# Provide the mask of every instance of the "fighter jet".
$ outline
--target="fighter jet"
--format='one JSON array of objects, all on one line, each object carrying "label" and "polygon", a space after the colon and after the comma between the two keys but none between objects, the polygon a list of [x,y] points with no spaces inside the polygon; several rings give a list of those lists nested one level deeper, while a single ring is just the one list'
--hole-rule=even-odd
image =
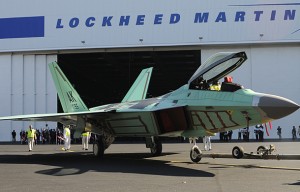
[{"label": "fighter jet", "polygon": [[259,124],[263,124],[273,120],[282,118],[294,112],[299,108],[298,104],[285,98],[273,95],[255,92],[240,85],[230,82],[230,77],[227,82],[223,82],[217,90],[210,88],[214,82],[219,81],[242,65],[247,59],[246,52],[222,52],[212,56],[199,67],[186,84],[174,91],[158,97],[145,99],[152,72],[152,68],[143,69],[121,103],[110,104],[89,108],[84,103],[56,62],[50,63],[49,66],[58,94],[64,113],[23,115],[4,117],[0,118],[0,120],[35,121],[52,121],[59,122],[65,125],[74,125],[76,132],[80,134],[83,130],[91,132],[97,135],[97,140],[93,146],[93,152],[95,156],[103,157],[105,151],[113,142],[115,137],[144,137],[146,142],[146,147],[150,149],[151,153],[156,156],[162,154],[162,145],[159,137],[182,137],[189,138],[192,144],[190,152],[190,157],[193,162],[199,162],[202,157],[202,153],[196,143],[197,138],[215,135],[216,133],[243,128]]}]

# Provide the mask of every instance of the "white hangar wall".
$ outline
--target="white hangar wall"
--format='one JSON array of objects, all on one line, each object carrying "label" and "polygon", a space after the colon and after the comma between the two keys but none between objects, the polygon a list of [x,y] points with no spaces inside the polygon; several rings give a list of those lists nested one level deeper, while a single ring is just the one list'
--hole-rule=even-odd
[{"label": "white hangar wall", "polygon": [[[231,51],[245,51],[249,59],[238,69],[231,74],[233,77],[234,82],[241,84],[246,88],[259,92],[277,95],[290,99],[300,104],[300,85],[299,81],[300,61],[300,46],[291,46],[287,45],[277,46],[276,45],[270,46],[241,46],[233,48],[229,47],[202,49],[201,51],[202,57],[201,59],[203,63],[210,55],[218,52]],[[282,126],[282,138],[292,138],[292,126],[300,126],[300,110],[284,118],[272,122],[272,130],[269,132],[271,137],[267,137],[265,132],[265,138],[278,138],[276,130],[278,126]],[[254,132],[254,127],[250,127],[250,138],[255,138]],[[237,138],[237,131],[235,131],[234,138]]]},{"label": "white hangar wall", "polygon": [[0,52],[43,50],[64,50],[101,48],[140,47],[154,46],[203,45],[254,43],[300,42],[300,5],[298,0],[278,0],[268,1],[246,0],[216,0],[212,1],[204,0],[166,0],[162,1],[136,0],[127,1],[121,0],[91,0],[87,1],[79,0],[45,0],[41,1],[33,0],[22,1],[18,0],[2,0],[1,3],[6,6],[0,6]]},{"label": "white hangar wall", "polygon": [[[39,113],[57,113],[57,100],[56,91],[47,64],[57,60],[57,55],[42,55],[8,54],[2,54],[0,57],[0,88],[1,92],[0,97],[0,116],[4,116]],[[49,128],[56,128],[56,123],[50,122],[28,122],[6,121],[0,121],[0,128],[1,132],[0,137],[0,141],[11,141],[11,133],[14,129],[17,133],[17,139],[19,142],[19,133],[22,129],[26,131],[30,123],[36,128],[45,128],[45,123],[48,123]]]}]

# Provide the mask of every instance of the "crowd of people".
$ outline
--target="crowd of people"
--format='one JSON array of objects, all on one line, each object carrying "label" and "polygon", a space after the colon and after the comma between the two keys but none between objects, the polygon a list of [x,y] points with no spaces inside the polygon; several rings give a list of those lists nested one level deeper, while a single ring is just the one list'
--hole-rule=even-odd
[{"label": "crowd of people", "polygon": [[[293,125],[291,133],[293,141],[294,140],[298,138],[300,138],[300,125],[297,130],[295,125],[294,127]],[[279,125],[277,129],[277,134],[280,140],[282,137],[282,129]]]},{"label": "crowd of people", "polygon": [[[49,129],[43,128],[41,129],[35,129],[35,144],[60,144],[64,143],[62,141],[63,135],[62,130],[57,128],[55,129]],[[20,133],[20,143],[22,144],[26,144],[28,139],[27,136],[27,130],[21,130]],[[12,133],[13,142],[16,142],[16,136],[15,129]]]},{"label": "crowd of people", "polygon": [[[258,141],[263,141],[264,139],[264,135],[265,133],[263,125],[256,125],[254,128],[254,132],[255,140]],[[249,128],[238,129],[238,140],[250,141],[250,133]],[[232,131],[228,131],[224,132],[220,132],[220,141],[230,141],[232,136]],[[291,138],[294,140],[298,138],[300,138],[300,125],[297,130],[296,126],[293,126],[291,132]],[[278,139],[282,139],[282,129],[280,125],[279,127],[278,125],[277,130]]]},{"label": "crowd of people", "polygon": [[231,141],[232,140],[232,136],[233,132],[231,129],[230,131],[220,132],[220,136],[219,134],[220,137],[220,141]]},{"label": "crowd of people", "polygon": [[[54,129],[49,129],[47,125],[46,124],[46,128],[38,129],[34,129],[30,124],[28,128],[25,132],[25,130],[21,130],[20,133],[20,143],[23,144],[28,144],[29,151],[33,151],[33,146],[39,144],[58,144],[56,145],[64,144],[64,147],[62,149],[66,151],[70,150],[71,146],[71,140],[73,143],[77,143],[81,142],[78,140],[81,140],[82,144],[82,149],[84,150],[88,150],[88,144],[94,140],[94,135],[89,132],[85,131],[83,131],[81,135],[81,139],[75,139],[74,136],[74,132],[71,128],[70,126],[66,126],[62,129],[58,128]],[[14,129],[11,134],[12,136],[12,142],[15,143],[16,141],[16,137],[17,133]]]}]

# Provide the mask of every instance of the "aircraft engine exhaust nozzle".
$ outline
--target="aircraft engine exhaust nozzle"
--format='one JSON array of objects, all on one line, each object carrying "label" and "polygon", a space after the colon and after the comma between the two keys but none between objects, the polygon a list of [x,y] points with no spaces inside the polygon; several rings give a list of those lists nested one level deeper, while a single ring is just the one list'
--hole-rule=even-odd
[{"label": "aircraft engine exhaust nozzle", "polygon": [[288,115],[294,112],[299,109],[300,106],[296,103],[288,99],[282,97],[271,95],[264,95],[259,98],[258,107],[263,110],[266,114],[268,118],[273,119],[279,119]]}]

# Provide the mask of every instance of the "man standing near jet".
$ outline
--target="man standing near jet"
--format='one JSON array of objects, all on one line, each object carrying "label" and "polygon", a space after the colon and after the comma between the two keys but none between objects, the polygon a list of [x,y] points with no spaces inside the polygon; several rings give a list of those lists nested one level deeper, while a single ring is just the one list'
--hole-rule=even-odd
[{"label": "man standing near jet", "polygon": [[71,136],[70,126],[68,125],[69,126],[65,126],[64,131],[64,135],[63,133],[64,137],[64,150],[66,151],[70,149],[71,145],[71,140],[70,136]]},{"label": "man standing near jet", "polygon": [[212,149],[211,144],[211,136],[204,136],[203,139],[204,147],[205,151],[208,151]]},{"label": "man standing near jet", "polygon": [[296,134],[296,130],[295,126],[293,126],[292,131],[292,138],[293,140],[297,138]]},{"label": "man standing near jet", "polygon": [[[14,129],[12,132],[12,143],[15,143],[16,141],[16,131]],[[299,125],[299,127],[300,127],[300,126]]]},{"label": "man standing near jet", "polygon": [[82,148],[83,146],[82,150],[88,150],[89,137],[90,133],[86,131],[83,131],[82,134]]},{"label": "man standing near jet", "polygon": [[32,128],[32,125],[29,125],[29,129],[27,131],[27,139],[28,143],[29,151],[32,151],[34,143],[35,135],[35,131],[36,133],[35,129]]},{"label": "man standing near jet", "polygon": [[281,127],[279,125],[277,129],[277,134],[279,137],[280,140],[281,138]]}]

